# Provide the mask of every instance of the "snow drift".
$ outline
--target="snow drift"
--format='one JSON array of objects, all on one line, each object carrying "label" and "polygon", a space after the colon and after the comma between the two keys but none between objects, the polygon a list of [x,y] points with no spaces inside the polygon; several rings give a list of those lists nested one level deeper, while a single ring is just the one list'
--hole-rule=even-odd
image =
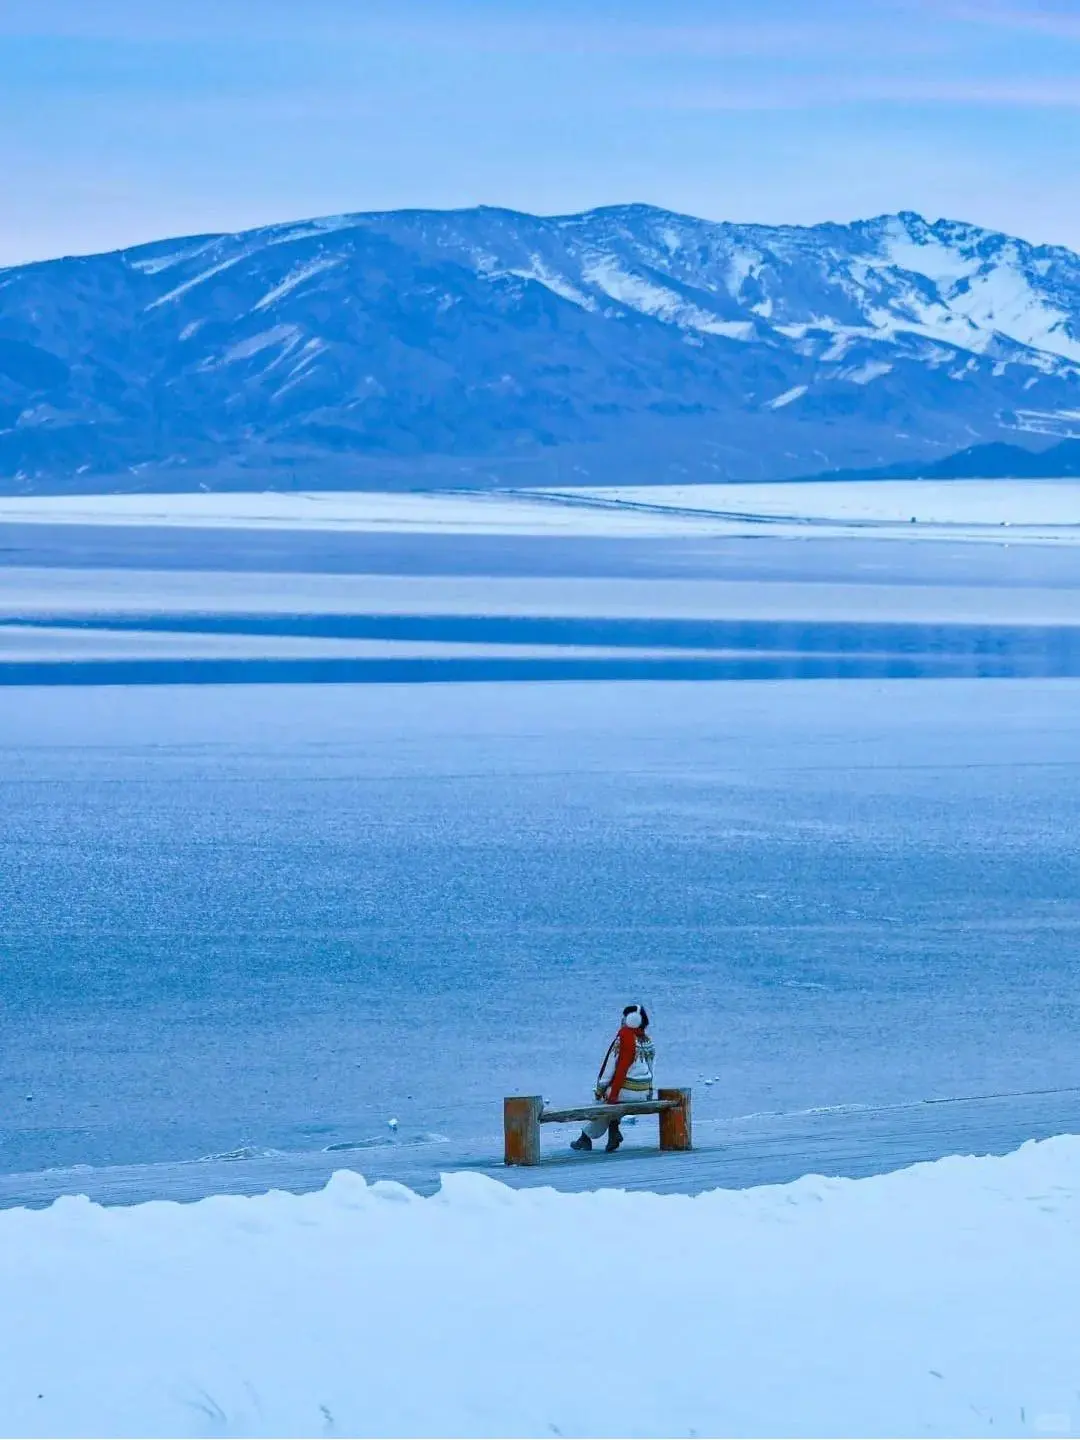
[{"label": "snow drift", "polygon": [[1075,1433],[1080,1427],[1080,1329],[1075,1298],[1080,1291],[1080,1138],[1060,1137],[1000,1158],[955,1158],[857,1182],[807,1177],[791,1185],[687,1197],[600,1191],[574,1195],[508,1188],[478,1176],[453,1173],[431,1199],[343,1171],[322,1192],[104,1208],[70,1197],[45,1210],[0,1213],[0,1427],[6,1435],[1002,1435]]}]

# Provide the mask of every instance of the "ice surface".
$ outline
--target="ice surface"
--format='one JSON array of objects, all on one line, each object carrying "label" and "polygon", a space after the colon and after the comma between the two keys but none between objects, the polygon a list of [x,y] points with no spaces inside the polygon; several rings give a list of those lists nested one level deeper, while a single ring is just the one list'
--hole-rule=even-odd
[{"label": "ice surface", "polygon": [[[696,1100],[701,1122],[770,1110],[1056,1087],[1075,1083],[1077,871],[1076,682],[820,683],[208,687],[0,690],[0,944],[6,968],[0,1054],[2,1093],[21,1097],[0,1124],[0,1169],[196,1158],[246,1145],[295,1151],[382,1134],[389,1114],[408,1132],[496,1136],[503,1093],[544,1093],[570,1102],[595,1073],[610,1021],[627,992],[653,999],[662,1073],[683,1084],[723,1076]],[[892,1151],[863,1130],[851,1139],[866,1164]]]},{"label": "ice surface", "polygon": [[0,605],[8,619],[60,615],[94,617],[145,615],[369,615],[645,619],[786,620],[806,623],[841,621],[1067,626],[1080,624],[1080,585],[992,585],[984,572],[979,583],[873,581],[876,567],[867,564],[846,575],[804,580],[757,575],[732,580],[656,578],[580,576],[432,575],[282,573],[200,569],[201,548],[196,548],[190,567],[166,570],[24,567],[0,568]]},{"label": "ice surface", "polygon": [[[402,640],[371,638],[298,637],[269,633],[255,625],[248,634],[223,634],[197,630],[176,634],[152,628],[119,630],[106,621],[94,627],[32,626],[0,623],[0,663],[29,660],[74,660],[191,657],[314,658],[387,660],[424,657],[434,660],[477,658],[538,660],[551,657],[554,648],[562,659],[633,660],[658,660],[672,653],[662,647],[559,644],[472,643],[430,639]],[[715,657],[733,653],[720,647],[705,648],[681,647],[678,654],[686,660]]]},{"label": "ice surface", "polygon": [[[105,1209],[72,1197],[43,1212],[0,1213],[0,1434],[18,1436],[312,1435],[433,1436],[652,1435],[840,1436],[1069,1434],[1077,1425],[1075,1296],[1080,1290],[1080,1140],[1065,1137],[1027,1146],[1004,1158],[957,1158],[856,1182],[808,1176],[790,1185],[688,1198],[605,1192],[565,1196],[542,1190],[513,1191],[479,1175],[450,1175],[430,1200],[341,1171],[321,1193]],[[638,1333],[632,1375],[626,1369],[627,1325]]]},{"label": "ice surface", "polygon": [[[540,1086],[570,1101],[626,985],[662,995],[664,1064],[698,1089],[701,1134],[735,1116],[856,1104],[858,1129],[743,1132],[721,1164],[697,1165],[688,1186],[795,1174],[813,1156],[855,1174],[952,1146],[1009,1142],[1049,1130],[1072,1074],[1077,996],[1069,968],[1076,886],[1075,685],[1009,683],[523,684],[0,689],[1,1169],[135,1166],[140,1194],[173,1193],[161,1167],[216,1154],[234,1183],[320,1183],[332,1143],[404,1151],[415,1136],[447,1135],[448,1155],[497,1151],[502,1091]],[[857,512],[866,502],[906,505],[913,491],[813,486],[626,492],[614,511],[649,527],[654,499],[691,526],[782,495],[805,505],[781,543],[762,543],[787,523],[759,509],[746,538],[579,533],[582,515],[606,524],[607,497],[407,496],[426,529],[395,531],[396,497],[210,497],[235,520],[234,504],[293,506],[330,524],[294,529],[287,508],[269,526],[6,525],[3,552],[26,568],[0,567],[10,669],[16,647],[54,667],[90,657],[691,655],[704,643],[758,654],[773,675],[786,647],[824,658],[840,644],[856,666],[883,650],[909,666],[961,649],[969,674],[1021,644],[1038,666],[1076,652],[1076,556],[1066,545],[941,544]],[[933,1107],[933,1132],[896,1126],[894,1105],[942,1096],[1051,1089],[1056,1098],[996,1121]],[[470,515],[519,501],[569,528],[468,529]],[[972,488],[967,495],[1053,502],[1070,486]],[[454,1017],[453,1084],[430,1041]],[[839,497],[854,517],[814,527],[815,506]],[[344,512],[389,517],[372,528],[339,528]],[[661,1184],[632,1152],[619,1174]],[[183,1194],[212,1182],[206,1169],[183,1170]],[[386,1116],[400,1118],[399,1146],[387,1147]],[[170,497],[128,499],[169,514]]]}]

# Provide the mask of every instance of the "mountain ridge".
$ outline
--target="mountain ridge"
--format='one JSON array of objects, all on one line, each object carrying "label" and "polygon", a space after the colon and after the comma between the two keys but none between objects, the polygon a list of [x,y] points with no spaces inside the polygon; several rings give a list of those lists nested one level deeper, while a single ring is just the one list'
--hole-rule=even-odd
[{"label": "mountain ridge", "polygon": [[99,255],[44,260],[0,270],[0,489],[378,487],[783,478],[830,470],[930,463],[974,443],[1039,443],[1080,433],[1080,255],[953,220],[927,221],[910,210],[845,224],[775,227],[708,221],[638,203],[546,217],[495,207],[355,213],[156,241]]},{"label": "mountain ridge", "polygon": [[1080,439],[1065,439],[1049,447],[1036,451],[999,441],[968,447],[929,464],[899,463],[871,470],[835,470],[801,478],[813,480],[888,479],[1066,479],[1080,477]]}]

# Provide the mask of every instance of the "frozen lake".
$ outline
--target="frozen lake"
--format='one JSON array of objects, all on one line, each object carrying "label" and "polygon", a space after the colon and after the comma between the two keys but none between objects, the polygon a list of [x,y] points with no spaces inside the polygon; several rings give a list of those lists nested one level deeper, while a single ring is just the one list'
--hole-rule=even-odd
[{"label": "frozen lake", "polygon": [[587,1089],[618,1006],[641,996],[653,1010],[663,1078],[695,1086],[700,1123],[762,1112],[1066,1087],[1077,1083],[1080,792],[1077,785],[1075,681],[750,683],[16,689],[5,692],[0,738],[0,796],[4,817],[0,904],[4,980],[0,1073],[5,1102],[0,1154],[5,1171],[182,1160],[242,1149],[300,1151],[383,1140],[394,1116],[403,1142],[441,1135],[462,1146],[497,1133],[500,1096],[524,1091],[566,1100]]},{"label": "frozen lake", "polygon": [[605,1170],[544,1168],[544,1181],[689,1188],[782,1179],[812,1168],[856,1174],[958,1149],[998,1148],[1077,1126],[1080,902],[1080,561],[1076,547],[821,539],[350,533],[38,523],[0,530],[0,1205],[82,1188],[110,1199],[318,1183],[339,1163],[431,1188],[440,1167],[483,1164],[498,1152],[501,1096],[521,1091],[567,1102],[587,1092],[620,1005],[641,998],[654,1014],[662,1080],[693,1086],[700,1153],[676,1180],[629,1150]]}]

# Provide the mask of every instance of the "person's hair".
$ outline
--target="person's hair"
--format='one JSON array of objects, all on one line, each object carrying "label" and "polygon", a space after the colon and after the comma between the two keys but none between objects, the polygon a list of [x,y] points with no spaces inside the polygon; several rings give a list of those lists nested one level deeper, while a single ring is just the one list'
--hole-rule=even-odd
[{"label": "person's hair", "polygon": [[624,1021],[628,1015],[635,1011],[639,1013],[641,1018],[640,1027],[641,1031],[647,1031],[649,1024],[649,1017],[643,1005],[627,1005],[622,1012]]}]

